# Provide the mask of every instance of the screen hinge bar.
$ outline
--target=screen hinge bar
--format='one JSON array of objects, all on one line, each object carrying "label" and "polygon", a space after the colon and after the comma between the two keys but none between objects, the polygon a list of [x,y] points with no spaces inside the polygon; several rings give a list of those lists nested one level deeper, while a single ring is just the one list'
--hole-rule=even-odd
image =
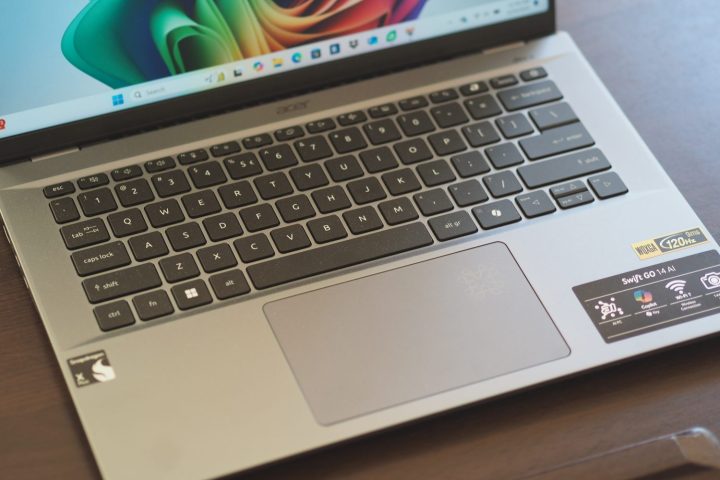
[{"label": "screen hinge bar", "polygon": [[72,147],[66,149],[53,152],[39,156],[30,158],[32,162],[38,162],[47,160],[58,157],[67,155],[73,153],[79,152],[81,148],[77,147]]},{"label": "screen hinge bar", "polygon": [[484,54],[495,53],[519,47],[524,45],[527,43],[524,41],[515,42],[498,46],[483,50],[482,53]]}]

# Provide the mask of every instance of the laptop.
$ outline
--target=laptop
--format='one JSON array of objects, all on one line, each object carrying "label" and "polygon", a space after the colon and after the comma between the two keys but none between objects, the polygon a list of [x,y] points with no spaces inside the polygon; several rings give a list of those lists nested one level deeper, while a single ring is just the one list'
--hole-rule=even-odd
[{"label": "laptop", "polygon": [[716,333],[720,327],[720,255],[715,241],[657,162],[568,35],[555,30],[555,8],[552,0],[398,0],[394,1],[184,0],[146,1],[68,0],[16,3],[0,18],[3,76],[0,100],[0,208],[6,233],[45,327],[102,476],[109,478],[213,478],[253,468],[356,437]]}]

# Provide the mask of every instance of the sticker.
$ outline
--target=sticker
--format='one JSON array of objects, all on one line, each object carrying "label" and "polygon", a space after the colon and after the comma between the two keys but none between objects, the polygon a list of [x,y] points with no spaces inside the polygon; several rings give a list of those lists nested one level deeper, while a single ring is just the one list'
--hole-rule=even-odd
[{"label": "sticker", "polygon": [[687,230],[640,242],[633,243],[632,247],[641,260],[647,259],[662,255],[667,253],[705,243],[709,240],[700,228],[694,228]]},{"label": "sticker", "polygon": [[605,341],[609,343],[707,316],[720,312],[720,254],[716,251],[708,251],[694,255],[628,272],[574,287],[574,292]]},{"label": "sticker", "polygon": [[105,351],[98,351],[69,359],[68,363],[75,382],[76,386],[81,387],[96,383],[104,383],[112,380],[116,377],[115,372],[109,361]]}]

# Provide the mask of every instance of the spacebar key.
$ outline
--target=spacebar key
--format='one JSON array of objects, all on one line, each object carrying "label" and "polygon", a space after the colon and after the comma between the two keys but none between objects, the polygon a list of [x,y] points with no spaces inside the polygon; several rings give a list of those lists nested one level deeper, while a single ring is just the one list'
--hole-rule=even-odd
[{"label": "spacebar key", "polygon": [[157,272],[156,267],[149,263],[120,270],[86,279],[82,283],[88,299],[92,303],[97,303],[139,292],[160,286],[162,282]]},{"label": "spacebar key", "polygon": [[361,236],[352,239],[254,265],[247,267],[247,272],[256,288],[263,289],[374,260],[432,244],[433,240],[424,224],[417,222],[395,228]]}]

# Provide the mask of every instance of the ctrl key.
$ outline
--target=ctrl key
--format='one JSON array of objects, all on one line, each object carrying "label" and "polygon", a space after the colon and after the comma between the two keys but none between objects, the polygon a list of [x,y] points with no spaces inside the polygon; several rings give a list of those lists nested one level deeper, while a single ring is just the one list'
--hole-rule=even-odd
[{"label": "ctrl key", "polygon": [[135,319],[131,310],[127,302],[123,300],[99,306],[94,309],[94,314],[101,330],[105,331],[109,331],[134,324],[135,323]]}]

